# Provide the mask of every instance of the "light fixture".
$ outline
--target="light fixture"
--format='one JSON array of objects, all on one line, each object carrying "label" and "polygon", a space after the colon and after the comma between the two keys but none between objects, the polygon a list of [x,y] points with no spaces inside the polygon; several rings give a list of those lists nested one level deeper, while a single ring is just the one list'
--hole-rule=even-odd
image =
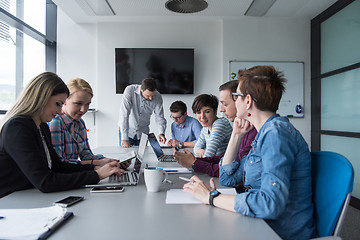
[{"label": "light fixture", "polygon": [[165,3],[165,7],[169,10],[178,13],[194,13],[199,12],[207,8],[208,7],[208,3],[206,1],[202,0],[169,0]]},{"label": "light fixture", "polygon": [[77,2],[86,13],[91,16],[91,15],[102,16],[111,16],[116,15],[116,14],[109,3],[108,0],[76,0]]},{"label": "light fixture", "polygon": [[269,10],[276,0],[253,0],[253,1],[250,6],[245,13],[246,16],[264,16],[268,10]]}]

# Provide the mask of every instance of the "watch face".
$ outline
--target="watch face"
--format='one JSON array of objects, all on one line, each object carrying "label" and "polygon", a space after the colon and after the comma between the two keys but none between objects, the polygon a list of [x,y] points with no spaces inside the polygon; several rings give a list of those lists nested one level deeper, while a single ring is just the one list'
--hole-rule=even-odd
[{"label": "watch face", "polygon": [[211,190],[210,195],[214,196],[219,194],[219,191],[215,190],[213,191],[212,192]]}]

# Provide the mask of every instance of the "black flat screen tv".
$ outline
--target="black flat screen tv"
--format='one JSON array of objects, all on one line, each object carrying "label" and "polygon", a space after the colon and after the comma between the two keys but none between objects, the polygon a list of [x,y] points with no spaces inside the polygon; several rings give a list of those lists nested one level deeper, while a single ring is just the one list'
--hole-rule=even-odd
[{"label": "black flat screen tv", "polygon": [[156,79],[157,89],[161,94],[193,94],[194,90],[194,49],[184,48],[115,48],[116,94],[122,94],[127,86],[131,84],[140,84],[143,79],[150,77]]}]

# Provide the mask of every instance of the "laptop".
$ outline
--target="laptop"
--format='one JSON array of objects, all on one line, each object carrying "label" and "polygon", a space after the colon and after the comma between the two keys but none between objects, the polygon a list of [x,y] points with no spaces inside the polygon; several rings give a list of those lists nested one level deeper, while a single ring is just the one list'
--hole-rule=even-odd
[{"label": "laptop", "polygon": [[154,135],[149,133],[148,140],[154,151],[158,159],[158,161],[163,162],[176,162],[175,158],[174,160],[174,155],[168,155],[164,154],[164,153],[158,141]]},{"label": "laptop", "polygon": [[142,134],[138,150],[133,169],[132,171],[127,171],[123,174],[120,176],[115,175],[115,174],[108,177],[100,181],[99,183],[95,184],[85,185],[85,187],[114,186],[130,186],[137,185],[139,179],[141,166],[146,148],[147,143],[148,139],[148,135],[143,133]]}]

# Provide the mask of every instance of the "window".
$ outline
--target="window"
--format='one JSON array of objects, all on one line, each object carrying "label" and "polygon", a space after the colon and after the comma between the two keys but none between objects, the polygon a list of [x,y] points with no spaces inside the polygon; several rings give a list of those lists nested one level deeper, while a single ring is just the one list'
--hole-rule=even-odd
[{"label": "window", "polygon": [[312,119],[312,151],[331,151],[339,153],[345,156],[353,165],[355,172],[355,176],[351,204],[360,209],[360,160],[358,156],[360,155],[360,128],[359,124],[360,118],[360,44],[360,30],[359,26],[360,20],[360,1],[348,0],[339,0],[328,9],[312,20],[311,26],[312,36],[312,53],[311,85],[312,93],[311,97]]},{"label": "window", "polygon": [[40,73],[46,71],[55,71],[56,49],[56,6],[51,0],[0,0],[0,101],[0,114],[4,114],[14,103],[20,94],[24,86],[34,77]]}]

